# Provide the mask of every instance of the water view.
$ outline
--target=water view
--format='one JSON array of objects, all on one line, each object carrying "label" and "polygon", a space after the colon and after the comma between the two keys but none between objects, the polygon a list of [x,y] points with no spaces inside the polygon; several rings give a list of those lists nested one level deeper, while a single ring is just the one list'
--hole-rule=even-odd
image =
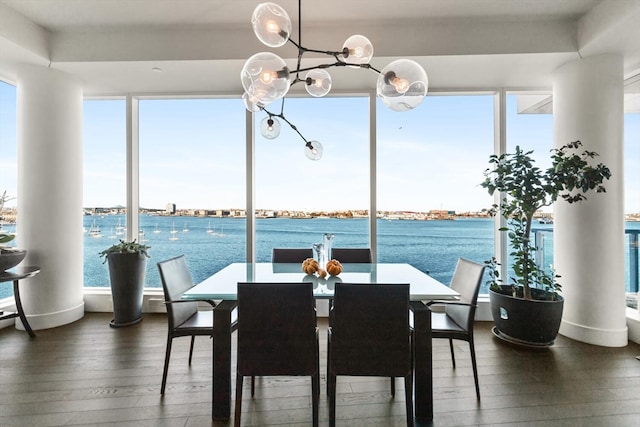
[{"label": "water view", "polygon": [[[407,262],[446,284],[450,282],[459,256],[478,262],[488,260],[494,253],[493,219],[481,218],[457,218],[453,220],[378,220],[378,262]],[[186,256],[195,283],[199,282],[231,263],[246,261],[245,218],[223,218],[141,215],[139,240],[150,246],[146,278],[146,287],[161,288],[156,262],[183,254]],[[321,242],[323,233],[334,233],[333,247],[368,247],[368,220],[364,218],[347,219],[325,218],[300,219],[280,218],[256,219],[256,258],[258,262],[270,262],[272,247],[308,247]],[[101,251],[125,237],[125,215],[86,215],[84,219],[84,286],[89,287],[109,287],[108,267],[97,254]],[[636,241],[640,227],[640,222],[625,222],[627,234],[625,238],[626,290],[636,292],[638,272],[634,276],[630,270],[631,258],[637,255],[637,248],[632,241],[634,233]],[[549,224],[535,224],[535,230],[540,231],[538,263],[547,267],[553,264],[553,226]],[[2,283],[0,287],[0,299],[12,295],[11,283]],[[4,225],[8,232],[13,232],[15,225]],[[484,282],[480,293],[488,292]]]},{"label": "water view", "polygon": [[[464,257],[480,262],[491,257],[493,253],[493,221],[489,219],[463,219],[443,221],[412,221],[379,219],[378,224],[378,262],[407,262],[445,283],[449,283],[458,257]],[[226,218],[150,216],[140,216],[140,240],[150,246],[146,282],[148,287],[161,287],[156,265],[159,261],[182,254],[186,256],[194,281],[199,282],[232,262],[244,262],[246,250],[245,231],[245,220],[241,218]],[[272,247],[310,247],[315,243],[321,242],[323,233],[332,233],[336,236],[333,242],[333,247],[368,247],[368,220],[364,218],[350,219],[322,218],[303,219],[271,218],[256,220],[256,261],[261,262],[270,262]],[[123,231],[124,215],[108,215],[106,216],[85,216],[85,286],[109,287],[107,267],[98,256],[99,252],[124,237]],[[99,228],[101,237],[91,237],[91,228]]]}]

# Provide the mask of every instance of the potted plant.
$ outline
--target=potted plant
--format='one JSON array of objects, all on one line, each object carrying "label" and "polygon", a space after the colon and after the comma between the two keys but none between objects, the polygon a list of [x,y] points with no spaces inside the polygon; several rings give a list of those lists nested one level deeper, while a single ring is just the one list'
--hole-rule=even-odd
[{"label": "potted plant", "polygon": [[[0,222],[0,273],[1,273],[16,266],[25,258],[27,251],[4,245],[15,239],[15,234],[6,233],[1,230],[2,225]],[[7,194],[6,189],[0,197],[0,214],[2,211],[6,202],[12,199]],[[0,220],[4,219],[0,215]]]},{"label": "potted plant", "polygon": [[499,277],[498,264],[495,258],[486,262],[490,277],[490,296],[492,316],[495,324],[494,333],[501,338],[518,343],[536,346],[548,346],[552,344],[559,330],[564,300],[560,295],[561,287],[557,280],[559,276],[552,270],[536,264],[535,257],[536,245],[531,239],[531,231],[534,214],[543,207],[552,205],[559,197],[569,203],[575,203],[585,199],[588,191],[605,192],[603,182],[611,177],[611,171],[601,163],[595,165],[593,160],[598,154],[592,151],[580,151],[581,141],[574,141],[551,151],[551,166],[545,170],[538,168],[531,156],[533,151],[524,151],[518,145],[513,154],[491,155],[489,163],[495,166],[484,171],[485,180],[480,184],[492,195],[498,190],[503,196],[499,204],[494,204],[490,212],[494,215],[499,212],[507,221],[507,226],[499,229],[503,232],[507,232],[510,243],[513,275],[506,284]]},{"label": "potted plant", "polygon": [[143,292],[145,280],[146,260],[150,257],[147,252],[150,247],[134,241],[125,241],[121,240],[98,254],[104,259],[103,263],[108,261],[114,316],[109,325],[114,328],[132,325],[138,323],[142,320],[142,310]]}]

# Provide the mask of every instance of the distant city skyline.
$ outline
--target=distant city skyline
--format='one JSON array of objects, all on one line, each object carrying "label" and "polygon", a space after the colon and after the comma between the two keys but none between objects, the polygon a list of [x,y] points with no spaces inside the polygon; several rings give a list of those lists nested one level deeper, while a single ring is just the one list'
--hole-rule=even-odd
[{"label": "distant city skyline", "polygon": [[[139,211],[144,214],[167,216],[244,216],[246,215],[246,209],[238,207],[226,208],[199,208],[179,209],[169,212],[167,209],[140,207]],[[337,216],[341,215],[367,217],[368,213],[368,209],[354,210],[345,209],[331,210],[297,210],[260,208],[255,210],[257,216],[282,216],[327,215]],[[484,209],[477,211],[472,211],[458,212],[453,210],[441,209],[435,209],[427,211],[387,210],[377,210],[376,215],[391,215],[402,216],[421,215],[444,216],[450,215],[469,216],[488,216],[488,209]],[[105,206],[83,207],[83,211],[85,215],[121,215],[126,213],[126,207],[119,205],[117,206]]]}]

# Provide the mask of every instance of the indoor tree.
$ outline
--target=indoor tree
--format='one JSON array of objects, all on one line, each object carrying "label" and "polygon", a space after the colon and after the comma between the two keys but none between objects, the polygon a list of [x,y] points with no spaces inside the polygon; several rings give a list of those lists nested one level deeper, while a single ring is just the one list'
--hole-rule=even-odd
[{"label": "indoor tree", "polygon": [[[556,280],[557,275],[536,264],[534,254],[536,249],[535,242],[531,242],[531,231],[534,214],[543,207],[552,205],[559,197],[569,203],[574,203],[586,199],[585,194],[590,191],[605,192],[603,182],[611,177],[610,169],[601,163],[595,164],[594,159],[599,154],[587,150],[579,151],[582,144],[579,140],[551,150],[551,166],[543,170],[535,165],[535,160],[531,157],[532,151],[524,151],[517,145],[514,153],[508,153],[490,156],[489,163],[494,166],[484,171],[485,180],[481,184],[492,196],[497,190],[501,195],[500,204],[494,204],[491,210],[492,214],[500,213],[507,221],[507,227],[500,228],[502,232],[507,232],[511,246],[511,255],[514,260],[513,268],[514,276],[511,281],[515,293],[515,288],[519,286],[523,287],[523,299],[532,299],[530,287],[539,287],[556,294],[560,287]],[[495,259],[487,263],[491,269],[492,289],[498,289],[498,275]]]}]

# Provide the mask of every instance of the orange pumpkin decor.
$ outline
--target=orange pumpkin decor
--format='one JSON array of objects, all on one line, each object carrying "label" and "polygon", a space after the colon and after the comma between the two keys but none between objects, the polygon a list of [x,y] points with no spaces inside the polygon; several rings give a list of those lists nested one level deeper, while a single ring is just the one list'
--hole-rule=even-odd
[{"label": "orange pumpkin decor", "polygon": [[330,275],[335,276],[339,275],[342,271],[342,267],[341,263],[337,260],[336,259],[332,259],[327,263],[326,267],[327,271]]},{"label": "orange pumpkin decor", "polygon": [[302,266],[302,271],[306,273],[307,274],[312,275],[319,271],[319,265],[317,261],[312,258],[308,258],[303,261]]},{"label": "orange pumpkin decor", "polygon": [[323,269],[320,268],[318,271],[318,274],[319,278],[323,279],[326,278],[327,274],[327,271]]}]

